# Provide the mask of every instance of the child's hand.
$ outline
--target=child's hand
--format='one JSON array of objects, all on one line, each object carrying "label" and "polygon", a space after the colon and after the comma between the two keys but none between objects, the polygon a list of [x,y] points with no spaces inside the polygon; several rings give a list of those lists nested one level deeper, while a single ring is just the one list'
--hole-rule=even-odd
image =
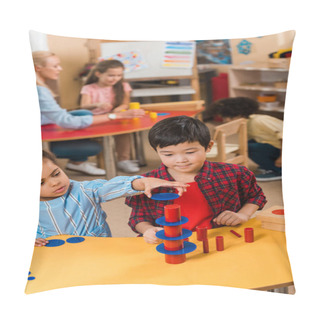
[{"label": "child's hand", "polygon": [[282,156],[281,155],[275,160],[274,165],[277,167],[282,167]]},{"label": "child's hand", "polygon": [[163,228],[159,227],[154,227],[147,229],[143,234],[144,239],[147,243],[154,244],[161,243],[159,242],[163,241],[156,237],[156,233],[161,230],[163,230]]},{"label": "child's hand", "polygon": [[142,109],[131,109],[121,112],[117,113],[117,118],[121,119],[127,119],[141,117],[145,115],[145,111]]},{"label": "child's hand", "polygon": [[35,241],[35,246],[39,247],[44,246],[48,243],[49,243],[49,241],[45,239],[39,238],[38,237]]},{"label": "child's hand", "polygon": [[212,221],[219,225],[234,226],[245,222],[248,221],[249,217],[249,216],[243,213],[226,210],[227,211],[224,211],[214,219]]},{"label": "child's hand", "polygon": [[121,105],[113,109],[114,114],[115,113],[119,112],[123,112],[127,110],[128,110],[129,106],[124,104]]},{"label": "child's hand", "polygon": [[141,178],[133,181],[132,185],[135,190],[139,190],[144,191],[145,194],[150,198],[152,195],[151,190],[155,188],[162,187],[172,187],[177,189],[180,196],[182,195],[182,193],[186,191],[186,189],[189,185],[180,182],[174,181],[169,181],[161,179],[155,178]]}]

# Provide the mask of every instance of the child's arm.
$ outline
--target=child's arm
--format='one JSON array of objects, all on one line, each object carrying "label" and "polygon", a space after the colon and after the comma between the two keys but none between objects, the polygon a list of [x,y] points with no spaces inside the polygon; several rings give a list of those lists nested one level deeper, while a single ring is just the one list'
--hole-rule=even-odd
[{"label": "child's arm", "polygon": [[172,187],[177,189],[178,190],[178,194],[181,196],[183,192],[185,192],[188,186],[187,184],[175,181],[169,181],[156,178],[139,178],[137,179],[132,181],[132,185],[133,189],[140,191],[143,191],[149,198],[152,196],[151,191],[152,189],[160,187]]},{"label": "child's arm", "polygon": [[212,220],[218,225],[234,226],[245,222],[248,221],[251,216],[258,210],[259,206],[251,203],[246,203],[238,212],[234,212],[232,211],[226,210],[221,213],[215,218]]},{"label": "child's arm", "polygon": [[109,180],[103,180],[99,179],[90,181],[83,182],[84,190],[88,190],[89,193],[93,192],[98,202],[106,202],[120,197],[124,197],[131,196],[139,194],[139,191],[143,192],[149,197],[151,197],[151,189],[156,188],[162,186],[172,187],[178,189],[180,195],[186,190],[187,185],[183,183],[172,181],[168,181],[155,178],[144,178],[146,177],[135,175],[137,176],[118,176],[113,178]]},{"label": "child's arm", "polygon": [[164,228],[153,226],[150,222],[144,221],[145,222],[141,222],[136,225],[136,230],[143,235],[144,239],[147,243],[154,244],[161,242],[161,240],[160,239],[156,237],[156,232],[157,232],[163,229]]}]

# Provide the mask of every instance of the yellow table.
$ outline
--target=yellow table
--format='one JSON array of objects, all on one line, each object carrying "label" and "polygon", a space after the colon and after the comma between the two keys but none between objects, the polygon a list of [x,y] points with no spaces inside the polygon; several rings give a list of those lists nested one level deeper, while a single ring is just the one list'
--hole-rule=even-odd
[{"label": "yellow table", "polygon": [[[189,240],[197,245],[197,249],[191,253],[187,254],[187,261],[181,264],[167,264],[163,254],[156,252],[156,245],[146,244],[143,238],[103,238],[85,237],[85,242],[72,244],[66,242],[60,247],[35,247],[29,274],[36,279],[27,281],[26,294],[66,287],[85,285],[118,284],[148,284],[171,285],[212,285],[265,290],[293,285],[293,281],[290,264],[287,253],[285,236],[283,232],[267,230],[260,228],[261,222],[256,219],[252,219],[239,227],[226,227],[209,230],[208,235],[210,253],[203,254],[202,243],[196,240],[196,233],[193,233]],[[249,244],[244,241],[244,227],[254,227],[255,242]],[[216,252],[215,238],[218,234],[224,236],[224,251]],[[243,236],[239,238],[230,233],[231,228]],[[48,239],[67,239],[72,236],[56,236]]]}]

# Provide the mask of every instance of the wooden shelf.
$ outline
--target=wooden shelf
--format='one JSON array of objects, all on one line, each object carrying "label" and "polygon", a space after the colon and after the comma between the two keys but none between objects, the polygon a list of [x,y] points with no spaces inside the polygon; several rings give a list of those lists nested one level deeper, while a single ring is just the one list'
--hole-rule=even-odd
[{"label": "wooden shelf", "polygon": [[230,68],[233,70],[250,71],[261,71],[274,72],[272,71],[281,72],[288,72],[289,70],[290,69],[282,68],[271,68],[265,65],[248,65],[246,66],[235,66]]},{"label": "wooden shelf", "polygon": [[232,87],[232,89],[237,90],[249,90],[253,91],[270,92],[286,92],[286,88],[278,88],[270,86],[270,87],[263,86],[259,85],[240,85]]},{"label": "wooden shelf", "polygon": [[167,87],[151,88],[133,89],[131,95],[131,97],[145,97],[160,96],[177,95],[181,95],[190,94],[191,95],[196,93],[196,90],[190,86],[174,86],[172,87]]},{"label": "wooden shelf", "polygon": [[[288,68],[277,68],[269,67],[267,63],[258,63],[256,64],[232,66],[229,70],[229,93],[230,97],[247,97],[256,100],[259,95],[268,94],[272,94],[276,95],[276,101],[280,102],[279,106],[271,108],[271,107],[260,106],[260,111],[267,112],[275,112],[284,113],[284,105],[286,93],[286,84],[288,77]],[[278,85],[282,83],[282,87]]]}]

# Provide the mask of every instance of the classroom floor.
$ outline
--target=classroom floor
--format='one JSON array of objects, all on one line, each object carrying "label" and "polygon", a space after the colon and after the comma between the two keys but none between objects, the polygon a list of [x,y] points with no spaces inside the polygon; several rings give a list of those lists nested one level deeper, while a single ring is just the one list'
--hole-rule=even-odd
[{"label": "classroom floor", "polygon": [[[113,237],[135,237],[136,233],[133,232],[128,225],[128,219],[130,215],[130,208],[124,204],[124,198],[119,198],[102,204],[102,207],[107,214],[107,220],[112,232]],[[275,205],[283,205],[282,188],[282,182],[281,181],[259,182],[259,184],[266,196],[268,202],[266,204],[264,208],[266,209]],[[147,165],[140,168],[140,171],[136,174],[141,174],[156,168],[161,164],[156,153],[149,145],[147,137],[147,132],[143,132],[143,139],[145,155]],[[72,179],[80,181],[89,180],[99,178],[103,179],[104,177],[97,176],[97,177],[83,175],[83,174],[65,169],[66,174]],[[63,169],[68,161],[65,159],[59,159],[58,163]],[[251,161],[249,161],[249,169],[253,171],[257,168],[257,165]],[[295,291],[294,286],[290,286],[288,292],[292,295]],[[214,124],[206,123],[212,132],[214,129]],[[118,171],[118,175],[132,175],[119,171]],[[284,292],[280,289],[276,289],[275,292]],[[88,161],[96,162],[94,157]]]}]

